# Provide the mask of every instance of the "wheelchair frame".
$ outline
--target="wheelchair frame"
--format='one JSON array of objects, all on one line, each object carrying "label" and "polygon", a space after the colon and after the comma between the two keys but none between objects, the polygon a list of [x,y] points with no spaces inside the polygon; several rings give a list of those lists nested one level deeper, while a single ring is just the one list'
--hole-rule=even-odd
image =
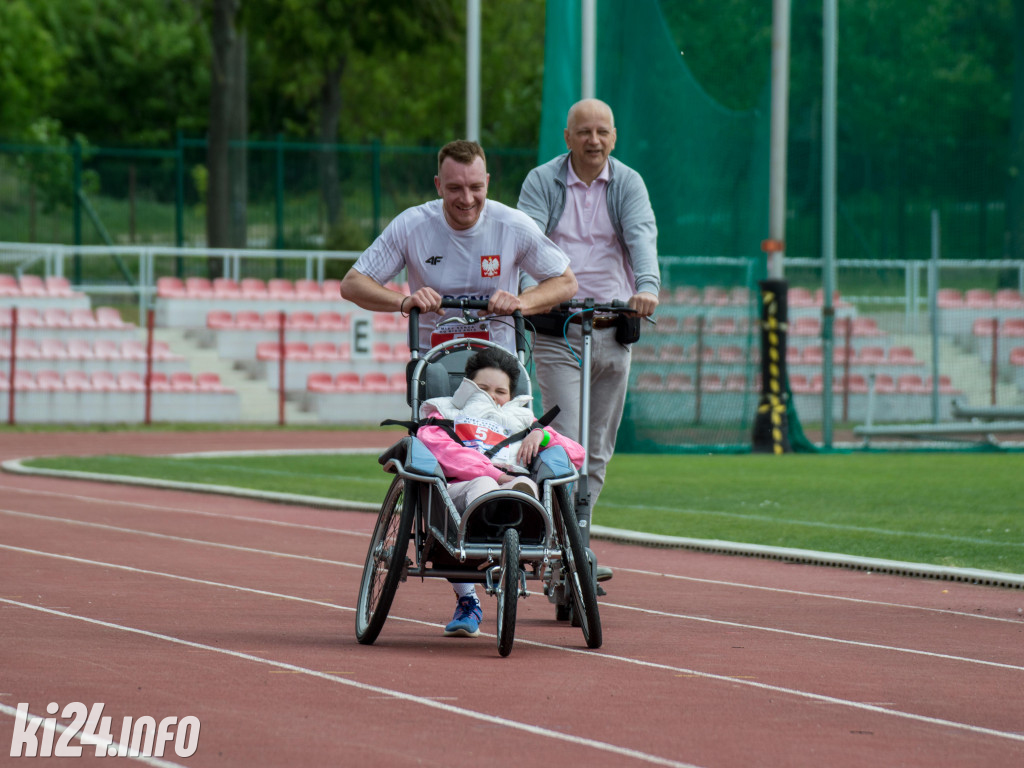
[{"label": "wheelchair frame", "polygon": [[[575,508],[571,485],[581,478],[562,447],[549,447],[538,456],[537,477],[541,499],[516,491],[499,489],[476,498],[461,515],[451,501],[440,464],[413,433],[389,448],[379,460],[385,470],[395,475],[381,508],[371,540],[360,583],[356,617],[356,638],[362,644],[373,644],[384,625],[399,583],[412,577],[433,577],[484,584],[487,594],[497,597],[496,625],[499,655],[506,656],[513,650],[517,598],[529,596],[527,581],[536,581],[562,614],[571,609],[589,648],[601,647],[602,635],[595,580]],[[469,338],[447,341],[418,356],[418,312],[411,312],[409,328],[411,358],[408,370],[408,398],[414,422],[427,392],[428,378],[437,378],[439,361],[449,361],[451,367],[440,366],[449,377],[448,394],[455,379],[462,380],[466,355],[452,357],[454,353],[496,345],[489,341]],[[523,364],[525,345],[522,317],[515,317],[521,376],[529,393],[529,376]],[[441,306],[462,309],[468,322],[467,309],[486,309],[487,302],[447,299]]]}]

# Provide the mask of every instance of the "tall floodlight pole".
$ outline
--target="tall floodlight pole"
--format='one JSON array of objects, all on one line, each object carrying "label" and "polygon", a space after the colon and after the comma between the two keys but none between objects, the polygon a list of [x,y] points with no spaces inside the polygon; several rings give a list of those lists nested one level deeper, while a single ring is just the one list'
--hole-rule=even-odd
[{"label": "tall floodlight pole", "polygon": [[466,138],[473,141],[479,141],[480,135],[480,0],[467,0],[466,67]]},{"label": "tall floodlight pole", "polygon": [[781,280],[784,274],[786,208],[789,72],[790,46],[790,0],[773,0],[772,51],[772,83],[771,104],[769,190],[769,239],[764,246],[768,261],[768,277]]},{"label": "tall floodlight pole", "polygon": [[790,0],[773,0],[772,45],[772,81],[769,160],[769,237],[762,241],[762,248],[767,258],[767,279],[760,281],[761,306],[761,390],[754,422],[752,442],[753,452],[782,454],[790,451],[788,418],[789,400],[786,371],[788,314],[788,287],[784,277],[785,242],[790,28]]},{"label": "tall floodlight pole", "polygon": [[595,98],[596,92],[596,0],[582,0],[581,10],[582,32],[581,93],[581,98]]},{"label": "tall floodlight pole", "polygon": [[837,92],[837,0],[823,0],[823,91],[822,114],[822,273],[823,289],[822,334],[823,370],[822,380],[823,390],[823,410],[822,437],[825,448],[830,448],[832,444],[833,401],[832,392],[833,368],[834,312],[833,297],[835,289],[836,205],[836,128]]}]

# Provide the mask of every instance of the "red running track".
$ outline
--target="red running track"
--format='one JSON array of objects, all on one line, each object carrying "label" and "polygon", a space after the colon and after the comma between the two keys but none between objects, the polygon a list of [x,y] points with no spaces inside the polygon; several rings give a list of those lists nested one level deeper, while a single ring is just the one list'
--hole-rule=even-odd
[{"label": "red running track", "polygon": [[[45,717],[48,703],[103,703],[118,738],[122,717],[198,717],[202,725],[196,753],[182,759],[169,747],[162,759],[139,759],[143,764],[214,766],[646,766],[1007,766],[1024,766],[1024,592],[1013,590],[595,541],[597,557],[617,571],[601,604],[605,646],[589,652],[578,629],[555,621],[553,607],[540,595],[520,600],[514,651],[503,660],[495,649],[493,599],[484,597],[486,635],[476,639],[445,638],[440,631],[454,604],[448,584],[437,580],[401,584],[391,616],[375,646],[355,643],[353,609],[373,514],[316,509],[214,495],[1,474],[0,496],[0,766],[27,763],[10,755],[18,703]],[[272,432],[209,433],[3,435],[0,458],[87,453],[165,453],[198,450],[380,447],[392,436],[376,433]],[[71,765],[115,761],[86,749]]]}]

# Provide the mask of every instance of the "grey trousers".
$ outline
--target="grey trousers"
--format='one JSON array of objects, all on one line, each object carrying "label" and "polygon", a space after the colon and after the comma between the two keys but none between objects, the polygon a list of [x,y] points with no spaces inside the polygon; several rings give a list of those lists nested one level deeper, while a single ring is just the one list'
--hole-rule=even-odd
[{"label": "grey trousers", "polygon": [[[632,348],[615,341],[615,328],[594,330],[592,337],[589,432],[588,459],[588,484],[591,497],[591,510],[595,509],[605,478],[607,465],[614,452],[616,436],[622,416],[628,383]],[[561,410],[551,425],[560,433],[575,440],[580,441],[580,364],[567,346],[564,338],[536,334],[533,352],[544,412],[557,405]],[[577,356],[582,357],[581,328],[576,323],[568,326],[568,338]]]}]

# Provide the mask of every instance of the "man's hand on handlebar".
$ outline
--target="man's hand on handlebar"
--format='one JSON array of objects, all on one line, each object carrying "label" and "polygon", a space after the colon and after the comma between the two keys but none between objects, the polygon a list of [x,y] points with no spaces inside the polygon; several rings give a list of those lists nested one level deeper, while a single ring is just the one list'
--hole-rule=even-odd
[{"label": "man's hand on handlebar", "polygon": [[639,292],[632,296],[628,302],[629,307],[633,309],[642,317],[649,317],[654,314],[659,304],[659,300],[657,296],[648,292]]},{"label": "man's hand on handlebar", "polygon": [[522,305],[519,297],[506,291],[500,289],[491,294],[488,304],[487,313],[494,315],[509,315],[518,310],[522,311]]},{"label": "man's hand on handlebar", "polygon": [[404,301],[404,313],[408,314],[412,306],[416,307],[422,312],[436,312],[441,308],[442,296],[432,288],[428,287],[423,287],[411,294],[408,301]]}]

